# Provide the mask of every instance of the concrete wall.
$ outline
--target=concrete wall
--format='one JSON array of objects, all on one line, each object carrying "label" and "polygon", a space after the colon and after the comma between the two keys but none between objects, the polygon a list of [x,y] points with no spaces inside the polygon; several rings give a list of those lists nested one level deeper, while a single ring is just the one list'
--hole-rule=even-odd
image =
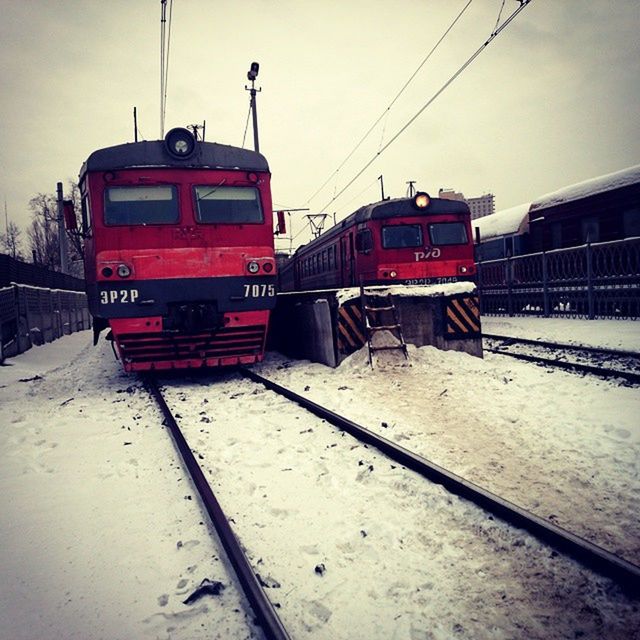
[{"label": "concrete wall", "polygon": [[[272,318],[268,348],[280,351],[289,357],[307,359],[334,367],[363,345],[362,338],[358,338],[358,332],[364,337],[359,304],[346,302],[342,307],[349,310],[349,340],[345,343],[340,325],[344,320],[345,313],[341,313],[336,290],[318,292],[279,294],[276,308]],[[475,294],[456,295],[418,296],[395,295],[393,299],[397,310],[405,342],[418,346],[432,345],[439,349],[462,351],[482,358],[482,344],[479,317],[476,318],[477,326],[470,322],[469,330],[465,332],[463,323],[454,324],[452,330],[451,305],[458,308],[467,303],[473,310]],[[463,307],[463,316],[472,317],[473,311]],[[392,322],[388,316],[383,316],[381,323]],[[353,331],[354,325],[360,325]]]},{"label": "concrete wall", "polygon": [[75,291],[52,290],[26,285],[14,284],[0,290],[0,360],[22,353],[33,346],[50,342],[64,335],[91,328],[91,318],[87,307],[86,294]]}]

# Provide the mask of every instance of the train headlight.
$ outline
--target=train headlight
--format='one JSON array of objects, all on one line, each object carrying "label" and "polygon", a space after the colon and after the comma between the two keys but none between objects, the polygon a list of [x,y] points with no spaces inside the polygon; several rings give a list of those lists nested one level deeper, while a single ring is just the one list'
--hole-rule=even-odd
[{"label": "train headlight", "polygon": [[467,273],[468,269],[466,266],[460,266],[459,268],[459,272],[465,274],[463,273]]},{"label": "train headlight", "polygon": [[177,158],[187,158],[195,151],[195,138],[189,130],[182,128],[175,128],[170,130],[165,137],[165,142],[166,148],[169,154]]},{"label": "train headlight", "polygon": [[389,275],[391,278],[395,278],[397,276],[397,272],[395,271],[391,271],[389,274]]},{"label": "train headlight", "polygon": [[417,192],[413,199],[413,206],[418,209],[425,209],[429,206],[430,202],[430,196],[425,192]]},{"label": "train headlight", "polygon": [[270,273],[273,269],[273,264],[272,264],[268,262],[263,265],[263,269],[266,273]]},{"label": "train headlight", "polygon": [[124,264],[120,264],[117,269],[117,273],[119,277],[124,278],[128,278],[131,274],[131,270],[128,266]]},{"label": "train headlight", "polygon": [[258,272],[259,270],[259,265],[256,261],[252,261],[247,264],[247,269],[249,273],[254,274]]},{"label": "train headlight", "polygon": [[110,278],[113,274],[113,269],[109,267],[104,267],[102,270],[102,275],[106,278]]}]

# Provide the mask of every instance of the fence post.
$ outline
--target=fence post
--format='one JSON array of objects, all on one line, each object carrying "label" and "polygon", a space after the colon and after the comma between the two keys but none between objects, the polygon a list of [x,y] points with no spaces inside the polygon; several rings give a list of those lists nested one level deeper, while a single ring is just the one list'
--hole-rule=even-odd
[{"label": "fence post", "polygon": [[593,284],[592,263],[592,254],[591,243],[589,239],[587,239],[586,248],[587,282],[588,312],[588,319],[593,320],[595,316],[595,312]]},{"label": "fence post", "polygon": [[479,311],[482,316],[482,306],[483,308],[482,299],[482,262],[480,259],[477,264],[477,289],[478,293]]},{"label": "fence post", "polygon": [[542,253],[542,265],[543,287],[543,314],[546,319],[550,316],[550,305],[549,296],[547,255],[544,250]]},{"label": "fence post", "polygon": [[511,317],[513,316],[512,285],[512,266],[511,261],[512,259],[510,255],[507,255],[506,262],[506,269],[507,291],[507,306],[508,316]]}]

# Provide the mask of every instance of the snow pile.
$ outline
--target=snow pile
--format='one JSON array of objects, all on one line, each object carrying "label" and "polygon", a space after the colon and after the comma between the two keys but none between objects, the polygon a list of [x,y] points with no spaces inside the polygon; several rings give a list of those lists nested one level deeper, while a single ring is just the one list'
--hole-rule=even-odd
[{"label": "snow pile", "polygon": [[[415,285],[369,286],[365,288],[368,295],[386,296],[390,294],[394,296],[403,297],[439,297],[476,292],[476,284],[468,281],[462,282],[428,285]],[[338,290],[336,296],[339,305],[343,305],[346,302],[360,297],[360,287],[352,287]]]}]

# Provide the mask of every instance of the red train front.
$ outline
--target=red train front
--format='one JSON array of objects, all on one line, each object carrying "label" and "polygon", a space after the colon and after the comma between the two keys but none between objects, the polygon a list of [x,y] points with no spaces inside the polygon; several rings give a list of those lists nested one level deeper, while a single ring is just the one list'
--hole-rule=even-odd
[{"label": "red train front", "polygon": [[125,370],[132,371],[255,363],[263,358],[270,311],[275,305],[275,274],[269,168],[264,156],[253,151],[195,140],[187,129],[173,129],[163,141],[129,143],[93,152],[81,169],[80,180],[84,236],[85,268],[89,305],[94,321],[94,337],[107,326]]},{"label": "red train front", "polygon": [[289,262],[281,267],[281,288],[285,290],[305,290],[379,284],[406,284],[410,285],[433,284],[473,279],[475,272],[469,208],[465,202],[431,198],[425,193],[418,193],[415,197],[381,201],[361,208],[308,244],[300,248]]}]

